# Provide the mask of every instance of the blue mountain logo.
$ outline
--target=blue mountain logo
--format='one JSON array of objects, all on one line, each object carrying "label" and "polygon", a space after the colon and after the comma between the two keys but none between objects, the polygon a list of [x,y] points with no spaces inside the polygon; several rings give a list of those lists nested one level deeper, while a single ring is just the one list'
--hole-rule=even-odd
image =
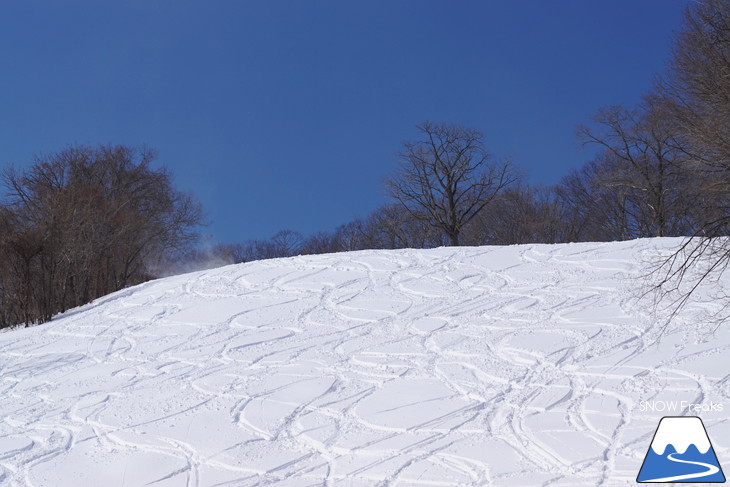
[{"label": "blue mountain logo", "polygon": [[665,417],[661,419],[636,480],[640,483],[672,483],[676,482],[689,483],[724,483],[726,480],[708,436],[702,420],[698,417]]}]

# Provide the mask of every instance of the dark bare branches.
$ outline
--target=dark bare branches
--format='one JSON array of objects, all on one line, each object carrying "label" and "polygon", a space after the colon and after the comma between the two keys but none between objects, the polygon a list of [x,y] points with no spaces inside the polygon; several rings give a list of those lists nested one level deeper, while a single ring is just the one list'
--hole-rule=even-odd
[{"label": "dark bare branches", "polygon": [[201,207],[193,197],[173,189],[171,175],[165,170],[150,167],[156,155],[153,151],[119,146],[85,147],[70,147],[62,152],[37,159],[23,172],[8,170],[4,174],[6,194],[2,210],[2,225],[8,230],[0,246],[7,267],[2,270],[2,299],[9,302],[3,307],[0,326],[48,321],[53,315],[129,285],[139,283],[152,277],[150,269],[167,255],[183,248],[196,239],[195,228],[202,219]]},{"label": "dark bare branches", "polygon": [[387,189],[390,196],[397,201],[415,218],[443,231],[451,245],[460,245],[459,236],[465,226],[494,199],[497,194],[515,180],[509,163],[493,163],[482,141],[483,135],[474,129],[458,126],[425,122],[417,127],[423,137],[419,142],[404,143],[404,150],[399,155],[400,164],[399,171],[387,181]]},{"label": "dark bare branches", "polygon": [[[595,144],[603,148],[590,169],[593,173],[592,184],[613,194],[601,194],[604,209],[616,214],[604,222],[610,235],[617,239],[686,235],[692,232],[696,223],[693,213],[696,206],[696,186],[697,180],[688,168],[686,155],[682,148],[682,143],[670,123],[666,106],[656,97],[647,97],[636,110],[628,110],[618,106],[607,107],[598,112],[591,127],[579,126],[578,133],[584,143]],[[593,191],[597,196],[601,191]]]}]

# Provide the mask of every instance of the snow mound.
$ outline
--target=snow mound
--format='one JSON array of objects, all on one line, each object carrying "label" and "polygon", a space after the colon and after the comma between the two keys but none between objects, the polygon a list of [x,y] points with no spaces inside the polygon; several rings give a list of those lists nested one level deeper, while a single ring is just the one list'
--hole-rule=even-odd
[{"label": "snow mound", "polygon": [[[110,295],[41,326],[0,332],[0,484],[14,486],[154,485],[163,486],[345,485],[350,486],[481,485],[632,485],[661,414],[641,407],[647,401],[723,402],[730,408],[726,358],[730,343],[728,327],[721,327],[706,341],[709,314],[721,303],[714,298],[730,290],[725,278],[702,289],[655,344],[667,314],[654,315],[651,304],[637,299],[651,263],[680,243],[672,239],[651,239],[620,243],[367,251],[256,262],[157,280]],[[723,413],[701,413],[720,459],[729,452],[722,444],[730,429]]]}]

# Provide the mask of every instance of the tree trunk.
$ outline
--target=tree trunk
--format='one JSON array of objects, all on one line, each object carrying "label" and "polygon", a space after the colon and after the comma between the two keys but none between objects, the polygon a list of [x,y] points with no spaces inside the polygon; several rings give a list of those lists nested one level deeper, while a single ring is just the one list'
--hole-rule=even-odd
[{"label": "tree trunk", "polygon": [[453,246],[459,246],[460,244],[459,239],[459,235],[458,231],[452,231],[448,233],[448,236],[450,240],[450,245]]}]

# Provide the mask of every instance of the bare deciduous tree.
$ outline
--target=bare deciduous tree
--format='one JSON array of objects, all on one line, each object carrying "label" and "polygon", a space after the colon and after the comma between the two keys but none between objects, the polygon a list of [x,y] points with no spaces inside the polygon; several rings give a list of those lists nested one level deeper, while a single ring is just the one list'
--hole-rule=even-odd
[{"label": "bare deciduous tree", "polygon": [[303,242],[303,236],[298,232],[290,230],[281,230],[274,235],[271,240],[279,257],[289,257],[297,254],[299,251]]},{"label": "bare deciduous tree", "polygon": [[[681,148],[686,154],[688,167],[697,183],[697,224],[692,238],[687,240],[659,269],[662,273],[659,286],[664,292],[664,298],[670,296],[674,314],[682,307],[702,284],[722,274],[730,264],[730,192],[730,3],[726,0],[703,0],[691,3],[686,10],[682,28],[675,39],[668,72],[658,85],[658,92],[669,111],[668,119],[681,143]],[[730,305],[730,300],[725,296],[726,307]],[[726,317],[721,315],[718,323]]]},{"label": "bare deciduous tree", "polygon": [[464,229],[464,241],[469,245],[506,245],[528,243],[557,243],[569,238],[568,231],[563,219],[564,215],[557,194],[552,188],[542,187],[534,187],[522,184],[506,189],[494,199],[488,211],[482,212]]},{"label": "bare deciduous tree", "polygon": [[573,171],[563,178],[557,187],[556,192],[562,209],[563,221],[568,229],[569,241],[602,241],[625,240],[635,237],[631,206],[627,188],[611,185],[615,170],[606,159],[592,161]]},{"label": "bare deciduous tree", "polygon": [[187,245],[196,238],[195,228],[202,219],[201,206],[190,196],[174,189],[170,174],[165,170],[150,167],[155,155],[154,151],[117,146],[104,146],[99,148],[75,147],[38,159],[26,170],[19,172],[9,169],[3,174],[7,192],[2,210],[4,224],[11,229],[1,245],[13,269],[3,276],[3,299],[17,299],[19,312],[8,318],[8,324],[48,321],[54,314],[132,284],[152,278],[151,268],[168,254]]},{"label": "bare deciduous tree", "polygon": [[685,11],[683,27],[676,37],[667,75],[659,82],[659,90],[672,110],[672,121],[678,131],[685,139],[687,150],[696,161],[705,165],[726,172],[730,171],[730,3],[726,0],[701,0],[691,4]]},{"label": "bare deciduous tree", "polygon": [[425,122],[417,127],[423,137],[421,141],[405,143],[403,152],[399,154],[400,166],[398,172],[386,182],[389,195],[403,205],[413,217],[440,229],[448,238],[451,245],[460,245],[459,236],[464,226],[489,204],[500,191],[515,180],[508,163],[493,163],[483,143],[481,133],[473,129],[460,126]]},{"label": "bare deciduous tree", "polygon": [[431,248],[445,245],[444,234],[439,228],[429,225],[427,221],[415,218],[403,205],[397,203],[380,207],[370,215],[365,223],[366,245],[370,248],[394,249],[399,248]]},{"label": "bare deciduous tree", "polygon": [[584,142],[596,144],[603,148],[596,161],[601,167],[603,174],[600,184],[625,197],[621,199],[625,217],[623,238],[684,235],[691,231],[691,212],[694,205],[693,197],[695,193],[691,185],[694,181],[686,169],[686,157],[682,145],[670,123],[667,108],[655,97],[647,97],[637,110],[628,110],[618,106],[607,107],[599,111],[593,120],[597,123],[593,127],[579,126],[578,133]]}]

